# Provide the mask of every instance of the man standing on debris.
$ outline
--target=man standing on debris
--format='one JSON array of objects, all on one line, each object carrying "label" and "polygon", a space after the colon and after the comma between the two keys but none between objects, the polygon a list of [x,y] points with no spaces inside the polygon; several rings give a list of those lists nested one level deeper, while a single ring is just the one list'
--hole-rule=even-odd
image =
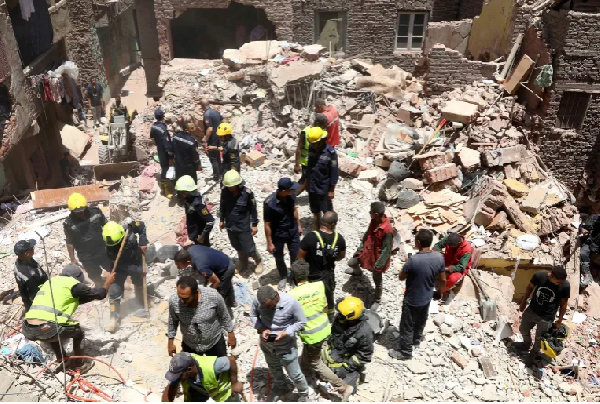
[{"label": "man standing on debris", "polygon": [[[73,193],[69,196],[67,204],[70,211],[69,215],[63,223],[67,249],[70,261],[75,264],[81,265],[85,270],[89,278],[98,286],[104,284],[101,275],[103,270],[111,271],[111,264],[104,250],[98,247],[103,245],[102,233],[102,229],[107,222],[107,220],[103,212],[98,207],[90,207],[85,197],[79,193]],[[77,251],[77,257],[74,255]]]},{"label": "man standing on debris", "polygon": [[454,286],[458,282],[466,275],[471,266],[471,262],[473,253],[473,249],[470,242],[457,233],[449,233],[433,246],[434,251],[443,252],[447,274],[446,286],[443,291],[443,299],[448,300],[448,293]]},{"label": "man standing on debris", "polygon": [[584,288],[590,285],[593,280],[590,267],[592,254],[596,253],[600,253],[600,215],[594,214],[586,217],[582,222],[579,229],[579,237],[581,238],[580,259],[580,287]]},{"label": "man standing on debris", "polygon": [[352,259],[347,263],[351,267],[345,271],[352,275],[362,275],[359,266],[372,272],[375,288],[374,301],[370,308],[373,310],[377,310],[380,304],[383,291],[382,283],[383,279],[383,274],[389,269],[391,258],[391,254],[393,247],[393,228],[388,217],[385,215],[385,205],[381,202],[372,202],[370,211],[371,221],[368,229],[362,238],[360,246]]},{"label": "man standing on debris", "polygon": [[231,170],[235,170],[241,173],[240,156],[240,146],[238,141],[232,134],[232,129],[229,123],[223,123],[218,126],[217,133],[220,140],[220,146],[208,146],[209,151],[216,149],[223,152],[223,160],[221,168],[222,173]]},{"label": "man standing on debris", "polygon": [[344,259],[346,255],[346,242],[343,236],[335,231],[338,221],[338,216],[336,212],[331,211],[326,213],[321,221],[320,229],[308,234],[301,240],[298,258],[306,261],[310,264],[309,282],[316,282],[322,281],[325,287],[325,293],[327,298],[328,314],[331,320],[333,316],[335,304],[334,298],[335,284],[335,262]]},{"label": "man standing on debris", "polygon": [[[219,182],[223,171],[222,167],[220,151],[218,150],[219,142],[219,138],[217,134],[217,130],[223,118],[219,112],[211,107],[208,99],[201,99],[201,106],[204,112],[203,118],[204,126],[204,135],[205,151],[207,152],[213,171],[213,179],[215,182]],[[218,149],[210,148],[212,146]]]},{"label": "man standing on debris", "polygon": [[308,133],[308,140],[311,145],[309,151],[308,166],[307,187],[309,194],[309,205],[314,218],[313,229],[316,230],[320,227],[321,214],[333,210],[333,203],[335,188],[339,179],[337,154],[334,148],[325,142],[327,134],[320,127],[312,127]]},{"label": "man standing on debris", "polygon": [[204,202],[201,194],[198,189],[196,182],[190,176],[186,175],[177,180],[175,188],[177,192],[181,194],[184,204],[188,237],[191,243],[210,247],[209,237],[214,224],[214,219]]},{"label": "man standing on debris", "polygon": [[298,352],[296,340],[296,335],[306,324],[306,318],[299,302],[290,295],[283,293],[279,293],[269,286],[263,286],[258,289],[256,298],[251,307],[250,319],[260,335],[260,347],[264,354],[272,379],[272,389],[266,401],[277,402],[280,396],[292,390],[286,383],[286,378],[283,372],[284,367],[298,390],[299,396],[297,401],[302,402],[308,401],[309,387],[298,363]]},{"label": "man standing on debris", "polygon": [[227,345],[233,349],[237,344],[232,322],[224,301],[220,294],[212,288],[199,287],[197,281],[192,276],[181,276],[176,283],[177,292],[169,297],[168,342],[168,355],[173,356],[176,352],[174,341],[178,326],[180,326],[182,335],[182,351],[202,355],[222,357],[227,355],[227,349],[222,330],[228,332]]},{"label": "man standing on debris", "polygon": [[261,257],[256,248],[253,237],[258,233],[258,220],[256,200],[252,191],[243,185],[240,173],[234,170],[229,170],[224,176],[220,199],[220,208],[219,212],[220,224],[219,223],[220,230],[227,229],[228,237],[233,248],[237,251],[240,264],[239,272],[244,272],[247,268],[249,256],[254,259],[256,265],[255,274],[261,274],[263,270]]},{"label": "man standing on debris", "polygon": [[216,402],[240,402],[239,394],[243,391],[243,385],[238,379],[238,368],[234,356],[203,356],[187,353],[179,353],[174,355],[170,362],[169,371],[164,375],[170,384],[163,390],[162,402],[173,402],[179,390],[180,383],[184,394],[184,402],[206,402],[209,398]]},{"label": "man standing on debris", "polygon": [[334,147],[340,144],[339,125],[339,114],[336,107],[332,105],[327,105],[326,101],[322,99],[317,99],[315,102],[315,112],[319,114],[324,114],[327,118],[327,144]]},{"label": "man standing on debris", "polygon": [[207,281],[211,288],[216,289],[223,298],[229,307],[235,306],[235,297],[232,283],[232,279],[235,273],[235,267],[232,260],[228,256],[222,252],[209,247],[198,245],[188,247],[188,250],[180,250],[175,255],[174,260],[178,269],[183,270],[191,266],[193,271],[201,275]]},{"label": "man standing on debris", "polygon": [[399,327],[399,350],[389,349],[389,355],[394,358],[404,360],[412,358],[413,347],[420,344],[424,328],[428,318],[429,306],[434,294],[434,290],[437,280],[439,291],[446,286],[446,275],[443,256],[438,252],[431,249],[431,245],[433,241],[433,234],[431,230],[425,229],[420,229],[415,236],[415,247],[420,251],[409,258],[398,277],[401,281],[406,280],[406,287],[403,302],[401,319]]},{"label": "man standing on debris", "polygon": [[14,272],[15,278],[21,298],[25,308],[25,313],[29,310],[35,297],[38,292],[40,287],[48,280],[48,276],[38,263],[33,258],[36,241],[32,239],[28,240],[21,240],[16,243],[14,247],[14,252],[17,256],[15,263]]},{"label": "man standing on debris", "polygon": [[175,135],[173,139],[174,156],[175,162],[176,180],[179,180],[182,176],[189,175],[197,184],[197,171],[200,166],[200,160],[197,149],[198,144],[192,133],[195,129],[195,125],[189,121],[184,121],[182,125],[183,130]]},{"label": "man standing on debris", "polygon": [[173,160],[174,156],[173,151],[173,145],[171,141],[171,137],[166,124],[164,121],[164,112],[160,109],[156,109],[154,113],[156,121],[151,127],[150,132],[151,139],[153,138],[157,148],[157,152],[161,169],[160,182],[161,186],[161,190],[164,196],[171,199],[172,195],[168,185],[169,183],[166,176],[169,167],[173,165]]},{"label": "man standing on debris", "polygon": [[[299,134],[297,148],[295,154],[295,160],[294,173],[298,175],[301,171],[301,177],[298,182],[300,185],[296,192],[296,196],[300,195],[300,193],[306,189],[306,180],[308,168],[308,160],[310,145],[308,138],[308,133],[312,127],[307,125]],[[327,130],[327,117],[323,114],[316,114],[314,125],[315,127],[319,127],[323,130]]]},{"label": "man standing on debris", "polygon": [[[566,280],[567,272],[563,266],[554,266],[550,272],[544,271],[538,271],[532,277],[527,287],[519,308],[523,313],[519,330],[523,338],[523,342],[512,344],[517,350],[525,352],[531,349],[527,362],[531,364],[539,352],[542,335],[553,326],[558,329],[561,325],[567,309],[567,305],[570,294],[570,283]],[[531,347],[532,341],[531,332],[534,327],[536,328],[533,348]],[[527,302],[530,296],[532,297],[528,307]],[[559,315],[555,322],[557,310]]]},{"label": "man standing on debris", "polygon": [[99,127],[101,124],[102,112],[105,107],[103,97],[103,89],[101,85],[96,82],[96,77],[92,77],[87,87],[86,96],[88,100],[88,104],[92,112],[93,120],[96,127]]},{"label": "man standing on debris", "polygon": [[298,184],[286,177],[279,180],[277,191],[270,195],[264,202],[264,208],[265,234],[267,242],[267,248],[268,252],[274,255],[279,276],[278,290],[284,291],[288,278],[287,268],[284,258],[284,246],[287,245],[290,257],[290,266],[294,263],[298,254],[300,241],[299,238],[302,232],[302,229],[297,208],[295,204],[295,196],[294,191],[298,188]]},{"label": "man standing on debris", "polygon": [[[84,284],[85,277],[80,267],[74,264],[68,264],[63,270],[60,276],[55,276],[50,280],[46,281],[41,287],[33,302],[31,309],[26,314],[22,326],[22,332],[28,340],[39,341],[48,341],[58,361],[62,361],[66,339],[73,338],[73,356],[84,356],[81,346],[84,337],[84,333],[78,322],[71,319],[78,306],[96,300],[103,300],[106,296],[108,290],[115,280],[115,274],[109,272],[102,287],[90,288]],[[73,368],[81,368],[82,374],[91,367],[91,362],[84,363],[82,359],[76,359],[67,364]],[[63,345],[58,342],[57,337],[58,335]]]},{"label": "man standing on debris", "polygon": [[299,334],[304,345],[300,361],[301,370],[306,375],[311,375],[314,371],[318,374],[321,380],[331,384],[342,397],[342,401],[346,402],[353,391],[352,386],[348,386],[321,361],[321,350],[324,343],[331,333],[331,325],[327,316],[328,307],[324,284],[320,281],[308,283],[309,265],[306,261],[300,260],[293,263],[291,270],[294,281],[298,286],[289,292],[301,305],[307,320],[306,324]]},{"label": "man standing on debris", "polygon": [[[134,288],[137,304],[140,308],[134,315],[142,317],[148,315],[145,309],[143,289],[144,275],[143,256],[146,252],[148,243],[145,224],[140,221],[134,221],[128,218],[125,223],[127,230],[121,225],[113,221],[108,222],[103,228],[102,234],[106,247],[107,255],[113,266],[118,257],[115,273],[115,280],[109,290],[110,312],[110,322],[106,330],[114,333],[120,325],[120,302],[124,294],[124,285],[127,277],[131,277]],[[124,244],[119,258],[122,241]]]},{"label": "man standing on debris", "polygon": [[359,378],[367,363],[371,361],[374,350],[374,333],[367,320],[362,300],[356,297],[348,296],[337,305],[337,313],[332,328],[332,332],[322,354],[323,361],[333,372],[356,391]]}]

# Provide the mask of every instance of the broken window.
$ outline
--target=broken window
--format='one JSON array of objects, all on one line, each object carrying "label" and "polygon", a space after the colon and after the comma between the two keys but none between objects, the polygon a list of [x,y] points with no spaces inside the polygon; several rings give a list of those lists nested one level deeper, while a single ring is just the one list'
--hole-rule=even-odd
[{"label": "broken window", "polygon": [[557,118],[556,127],[563,129],[580,129],[583,123],[591,97],[590,93],[570,91],[572,92],[564,92],[560,104]]},{"label": "broken window", "polygon": [[347,15],[347,12],[343,11],[336,11],[332,12],[328,11],[317,11],[315,17],[315,42],[334,52],[337,51],[345,51],[346,47]]},{"label": "broken window", "polygon": [[399,50],[421,50],[424,42],[425,33],[428,17],[428,13],[404,12],[400,12],[398,18],[398,22],[395,48]]}]

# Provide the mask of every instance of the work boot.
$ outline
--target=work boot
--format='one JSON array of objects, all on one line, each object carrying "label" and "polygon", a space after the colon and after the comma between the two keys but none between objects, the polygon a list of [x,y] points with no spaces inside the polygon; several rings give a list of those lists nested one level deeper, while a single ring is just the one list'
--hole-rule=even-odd
[{"label": "work boot", "polygon": [[161,185],[162,195],[169,199],[172,199],[173,195],[170,190],[169,187],[169,182],[167,181],[161,181]]},{"label": "work boot", "polygon": [[350,397],[354,391],[354,390],[353,386],[348,385],[345,389],[341,394],[342,402],[348,402]]},{"label": "work boot", "polygon": [[256,250],[252,256],[252,257],[255,262],[256,266],[255,271],[256,274],[262,274],[264,269],[263,270],[262,260],[260,254]]},{"label": "work boot", "polygon": [[109,325],[105,329],[107,332],[112,333],[116,332],[120,325],[120,301],[116,300],[110,302],[110,316]]},{"label": "work boot", "polygon": [[394,349],[389,349],[388,351],[388,355],[393,358],[399,360],[408,360],[412,359],[412,355],[407,355],[401,352]]}]

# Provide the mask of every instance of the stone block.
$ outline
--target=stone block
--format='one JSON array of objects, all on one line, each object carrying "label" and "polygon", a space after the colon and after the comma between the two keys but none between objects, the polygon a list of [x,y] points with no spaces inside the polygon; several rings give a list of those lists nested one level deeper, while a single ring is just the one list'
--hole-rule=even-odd
[{"label": "stone block", "polygon": [[504,84],[504,87],[507,92],[512,95],[516,93],[521,84],[525,79],[535,64],[534,60],[530,57],[528,55],[524,55],[511,75]]},{"label": "stone block", "polygon": [[476,105],[477,106],[479,110],[483,110],[487,105],[487,102],[480,96],[478,95],[466,94],[461,97],[461,101]]},{"label": "stone block", "polygon": [[447,164],[446,158],[446,154],[443,152],[430,152],[418,156],[414,156],[413,159],[419,163],[421,170],[429,170]]},{"label": "stone block", "polygon": [[521,210],[534,214],[537,214],[543,206],[548,190],[547,188],[539,186],[533,188],[521,202]]},{"label": "stone block", "polygon": [[507,229],[510,224],[508,217],[505,211],[499,211],[493,218],[490,224],[486,227],[488,230],[497,231],[502,231],[506,229]]},{"label": "stone block", "polygon": [[425,172],[424,176],[428,184],[435,183],[444,181],[458,176],[456,164],[450,163],[439,167],[435,168]]},{"label": "stone block", "polygon": [[399,120],[411,126],[413,125],[414,121],[418,116],[422,115],[422,111],[416,108],[412,107],[400,107],[398,110],[397,117]]},{"label": "stone block", "polygon": [[496,166],[500,166],[517,162],[521,161],[527,157],[525,145],[517,145],[511,147],[498,149],[488,150],[484,152],[483,158],[484,164],[490,167]]},{"label": "stone block", "polygon": [[469,362],[468,359],[461,355],[457,352],[454,352],[451,356],[451,360],[455,363],[462,369],[466,368]]},{"label": "stone block", "polygon": [[441,112],[442,114],[442,118],[449,121],[458,122],[465,124],[470,124],[474,119],[478,111],[478,106],[464,101],[453,100],[446,103]]},{"label": "stone block", "polygon": [[479,151],[465,147],[463,147],[458,154],[460,163],[465,169],[470,170],[477,167],[481,165],[481,154]]},{"label": "stone block", "polygon": [[424,188],[424,185],[422,181],[414,178],[407,178],[402,181],[401,186],[406,189],[416,190],[420,190]]},{"label": "stone block", "polygon": [[361,162],[360,160],[350,157],[343,153],[338,153],[338,163],[339,173],[347,175],[354,177],[358,177],[361,171],[365,170],[366,168]]},{"label": "stone block", "polygon": [[529,193],[530,189],[527,185],[515,179],[511,178],[504,179],[504,183],[507,188],[508,192],[512,195],[516,197],[521,197]]},{"label": "stone block", "polygon": [[536,234],[536,231],[530,218],[522,212],[518,204],[511,195],[506,195],[504,202],[504,206],[507,214],[511,221],[516,225],[518,229],[526,233],[531,234]]},{"label": "stone block", "polygon": [[379,170],[363,170],[365,171],[361,171],[358,177],[359,180],[374,181],[376,181],[379,175]]},{"label": "stone block", "polygon": [[419,196],[415,191],[411,190],[404,190],[399,192],[397,198],[397,202],[396,207],[402,209],[407,209],[417,204],[422,200]]},{"label": "stone block", "polygon": [[303,47],[302,55],[305,59],[310,61],[314,61],[318,60],[321,55],[326,51],[326,48],[319,44],[314,44],[310,45],[307,45]]}]

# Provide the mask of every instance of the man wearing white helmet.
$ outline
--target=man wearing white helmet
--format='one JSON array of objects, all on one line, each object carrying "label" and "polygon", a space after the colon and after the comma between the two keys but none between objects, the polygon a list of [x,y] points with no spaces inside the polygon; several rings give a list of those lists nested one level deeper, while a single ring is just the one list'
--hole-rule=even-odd
[{"label": "man wearing white helmet", "polygon": [[192,177],[187,175],[180,178],[177,182],[175,188],[178,193],[180,193],[184,204],[186,219],[188,238],[191,243],[202,245],[210,247],[209,236],[214,224],[214,219],[204,202],[201,194],[198,190],[195,182]]}]

